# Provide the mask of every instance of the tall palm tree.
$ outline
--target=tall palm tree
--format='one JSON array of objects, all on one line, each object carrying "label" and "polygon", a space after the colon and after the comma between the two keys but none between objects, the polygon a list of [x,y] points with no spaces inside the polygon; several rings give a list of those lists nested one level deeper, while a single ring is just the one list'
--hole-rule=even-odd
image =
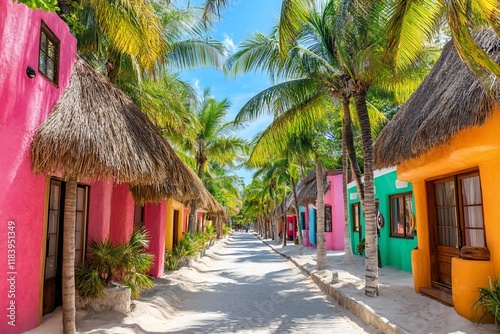
[{"label": "tall palm tree", "polygon": [[[215,100],[210,94],[210,90],[206,88],[197,108],[194,112],[194,116],[196,120],[197,126],[193,127],[191,134],[184,142],[184,148],[191,153],[194,159],[194,168],[199,178],[206,183],[205,175],[207,164],[212,161],[225,166],[235,167],[238,160],[243,161],[247,148],[247,142],[241,138],[234,135],[234,130],[238,127],[232,122],[228,122],[225,118],[230,105],[227,99],[220,101]],[[195,231],[195,218],[192,214],[190,224],[190,230]],[[193,213],[196,212],[196,201],[193,199],[191,207]]]},{"label": "tall palm tree", "polygon": [[[295,158],[294,153],[297,155],[298,151],[293,152],[293,147],[290,140],[290,144],[285,152],[280,152],[276,151],[271,155],[264,153],[266,156],[258,155],[263,153],[258,144],[253,149],[247,162],[247,165],[251,167],[259,167],[259,168],[255,175],[263,175],[263,181],[268,183],[269,187],[269,192],[274,195],[273,198],[273,205],[275,209],[277,205],[276,201],[276,189],[278,188],[278,184],[289,184],[292,192],[294,204],[298,223],[298,215],[299,211],[298,206],[296,190],[297,185],[297,181],[300,175],[300,167],[294,163]],[[297,235],[301,254],[303,251],[302,231],[299,226],[299,232]],[[299,153],[304,154],[304,150]],[[283,241],[286,246],[285,241],[286,237]]]},{"label": "tall palm tree", "polygon": [[[300,118],[304,121],[302,126],[306,128],[314,126],[314,120],[322,117],[327,109],[332,108],[332,102],[340,97],[346,110],[343,115],[350,116],[349,99],[355,94],[351,90],[351,81],[348,73],[342,73],[340,69],[340,55],[335,44],[336,38],[332,23],[332,17],[336,12],[335,2],[331,1],[324,7],[306,7],[306,11],[301,10],[296,13],[304,20],[296,34],[296,39],[283,58],[279,57],[283,50],[278,42],[280,35],[276,36],[276,32],[270,36],[265,36],[257,33],[243,44],[243,49],[236,53],[232,60],[232,71],[236,73],[259,69],[267,71],[273,79],[285,78],[286,80],[275,85],[260,93],[249,101],[242,109],[236,119],[240,121],[254,118],[265,112],[277,115],[287,113],[289,117],[280,119],[276,124],[276,128],[287,129],[289,119]],[[265,145],[275,145],[280,142],[280,135],[272,135]],[[356,164],[353,144],[348,150],[351,163]],[[360,188],[363,190],[359,173],[357,179]],[[352,170],[359,172],[359,167]],[[352,132],[346,131],[347,136]],[[344,144],[352,142],[347,140]]]},{"label": "tall palm tree", "polygon": [[[355,107],[363,144],[364,170],[364,184],[357,187],[363,190],[364,199],[363,203],[366,225],[366,257],[365,294],[369,296],[378,296],[377,240],[376,235],[373,173],[372,130],[367,102],[368,91],[370,87],[390,88],[390,83],[397,81],[398,77],[394,77],[394,71],[384,63],[385,27],[383,3],[378,1],[351,1],[331,0],[317,4],[307,0],[283,0],[279,27],[280,51],[282,59],[287,57],[290,52],[302,48],[309,50],[327,50],[328,59],[321,63],[330,67],[324,72],[325,80],[331,86],[330,91],[341,97],[344,106],[348,107],[350,98],[354,99]],[[408,86],[416,87],[419,80],[403,82]],[[351,161],[352,152],[349,153],[350,147],[346,146]]]},{"label": "tall palm tree", "polygon": [[[113,2],[93,0],[82,0],[83,9],[77,12],[82,29],[78,29],[76,35],[79,45],[79,52],[86,60],[105,71],[111,82],[116,83],[120,86],[119,78],[125,73],[130,72],[135,74],[135,82],[140,83],[143,76],[154,76],[167,70],[178,69],[190,69],[209,66],[221,69],[226,59],[226,50],[221,42],[204,37],[205,29],[200,20],[201,13],[194,8],[178,9],[171,3],[164,5],[148,0],[139,2],[130,0],[117,2]],[[133,80],[133,76],[128,75],[127,81]]]},{"label": "tall palm tree", "polygon": [[388,54],[399,68],[404,68],[419,60],[419,53],[430,40],[438,35],[441,28],[441,23],[445,21],[450,30],[454,44],[460,57],[478,77],[488,89],[492,82],[500,80],[500,66],[473,40],[473,31],[490,26],[500,38],[500,2],[496,0],[469,0],[447,1],[441,0],[433,1],[427,0],[423,1],[417,0],[394,0],[388,10],[390,17],[387,30],[388,34]]}]

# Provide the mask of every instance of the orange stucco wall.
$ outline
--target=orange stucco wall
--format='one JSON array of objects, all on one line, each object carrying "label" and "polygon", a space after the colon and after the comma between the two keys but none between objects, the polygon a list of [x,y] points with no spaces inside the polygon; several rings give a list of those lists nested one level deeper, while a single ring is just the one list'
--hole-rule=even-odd
[{"label": "orange stucco wall", "polygon": [[495,237],[500,235],[500,225],[497,220],[500,215],[500,206],[497,201],[500,190],[500,108],[496,108],[492,118],[486,122],[484,126],[461,131],[446,143],[417,158],[406,161],[398,166],[398,179],[412,182],[416,207],[418,242],[418,248],[413,251],[412,260],[415,288],[416,292],[422,287],[430,287],[431,281],[430,250],[426,191],[425,182],[429,179],[456,173],[473,168],[478,168],[481,180],[486,241],[490,254],[490,261],[468,261],[456,258],[452,262],[452,290],[455,309],[461,315],[469,319],[474,320],[471,308],[478,295],[478,287],[487,286],[488,276],[500,277],[500,242],[495,242]]},{"label": "orange stucco wall", "polygon": [[179,241],[183,238],[183,224],[184,218],[183,216],[184,212],[184,208],[183,204],[172,199],[168,199],[166,202],[166,220],[165,243],[165,250],[172,250],[173,246],[173,237],[174,229],[173,231],[174,223],[174,210],[179,210],[179,216],[177,236]]}]

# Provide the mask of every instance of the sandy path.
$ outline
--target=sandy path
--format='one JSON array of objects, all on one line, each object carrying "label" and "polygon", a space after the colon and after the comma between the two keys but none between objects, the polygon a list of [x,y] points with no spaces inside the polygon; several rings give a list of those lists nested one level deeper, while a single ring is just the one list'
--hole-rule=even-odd
[{"label": "sandy path", "polygon": [[209,256],[210,262],[204,268],[194,267],[203,273],[203,279],[197,285],[197,291],[186,295],[186,301],[169,324],[166,333],[343,333],[366,333],[349,319],[338,314],[338,306],[331,303],[324,298],[316,287],[287,260],[271,251],[250,233],[235,233],[233,242],[229,243],[226,248]]},{"label": "sandy path", "polygon": [[[208,250],[206,256],[186,267],[174,272],[169,272],[155,281],[156,285],[154,289],[143,293],[140,300],[134,301],[133,311],[126,315],[110,311],[97,313],[80,310],[77,313],[77,329],[79,333],[300,333],[366,333],[357,320],[336,304],[326,299],[316,286],[291,263],[271,250],[251,233],[235,233],[231,238],[220,241]],[[45,317],[42,325],[28,333],[34,334],[61,333],[61,313],[60,309]]]}]

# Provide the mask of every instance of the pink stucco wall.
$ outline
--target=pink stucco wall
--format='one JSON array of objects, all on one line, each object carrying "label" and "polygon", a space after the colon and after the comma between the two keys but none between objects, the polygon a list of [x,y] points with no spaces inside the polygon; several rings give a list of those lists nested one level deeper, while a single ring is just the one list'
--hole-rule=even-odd
[{"label": "pink stucco wall", "polygon": [[[31,171],[30,150],[32,139],[36,129],[48,116],[68,83],[76,52],[76,41],[63,21],[55,14],[32,10],[23,5],[16,4],[9,0],[0,0],[0,167],[0,329],[0,333],[20,333],[37,326],[39,322],[41,278],[42,269],[41,249],[45,242],[43,232],[46,180],[44,175],[35,176]],[[61,40],[60,56],[59,89],[38,73],[35,78],[29,79],[25,73],[28,65],[37,70],[40,26],[42,19]],[[7,265],[9,232],[14,232],[10,234],[11,240],[15,239],[15,264],[10,269]],[[8,221],[14,221],[15,227],[12,231],[8,230]],[[5,284],[7,279],[13,277],[15,284]],[[12,303],[16,306],[14,311],[6,310]],[[10,320],[15,320],[15,326],[9,325]]]},{"label": "pink stucco wall", "polygon": [[327,175],[327,178],[330,182],[328,190],[325,194],[324,201],[325,205],[332,205],[332,232],[325,232],[326,250],[344,250],[344,243],[343,239],[344,235],[344,216],[343,201],[342,178],[342,174],[337,175]]},{"label": "pink stucco wall", "polygon": [[185,206],[184,211],[184,217],[183,230],[183,234],[185,234],[186,233],[188,229],[189,217],[191,211],[190,208],[186,208]]},{"label": "pink stucco wall", "polygon": [[161,276],[164,271],[165,234],[166,228],[166,202],[164,201],[158,203],[147,203],[145,206],[145,227],[150,233],[150,244],[148,252],[154,255],[154,264],[150,271],[150,275],[157,277]]},{"label": "pink stucco wall", "polygon": [[118,184],[113,187],[113,191],[111,203],[110,239],[114,244],[127,243],[132,235],[133,229],[134,216],[135,202],[129,189],[129,185],[125,183]]},{"label": "pink stucco wall", "polygon": [[109,180],[104,182],[103,181],[90,184],[89,215],[88,221],[87,240],[103,240],[109,237],[110,230],[111,210],[111,203],[113,191],[113,182]]},{"label": "pink stucco wall", "polygon": [[296,221],[296,216],[286,216],[287,236],[292,236],[292,239],[295,239],[297,236],[296,230],[297,228],[296,224],[297,220]]}]

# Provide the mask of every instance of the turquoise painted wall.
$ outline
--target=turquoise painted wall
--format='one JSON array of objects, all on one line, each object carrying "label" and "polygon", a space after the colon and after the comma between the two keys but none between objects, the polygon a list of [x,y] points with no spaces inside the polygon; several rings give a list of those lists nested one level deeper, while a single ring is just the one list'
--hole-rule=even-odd
[{"label": "turquoise painted wall", "polygon": [[[402,182],[397,180],[396,169],[386,169],[381,171],[376,171],[375,178],[375,197],[379,204],[379,209],[384,218],[385,223],[380,232],[380,236],[378,240],[380,255],[382,266],[388,266],[409,272],[411,272],[411,252],[417,245],[417,237],[411,238],[390,237],[390,196],[396,194],[407,193],[412,191],[411,183]],[[353,204],[360,202],[355,184],[351,183],[348,188],[349,220],[351,235],[351,244],[353,253],[356,253],[356,248],[360,240],[358,232],[353,232]],[[361,225],[362,237],[364,237],[365,225],[364,213],[361,207]],[[415,214],[415,204],[413,198],[413,214]]]},{"label": "turquoise painted wall", "polygon": [[311,206],[309,206],[309,232],[309,239],[310,243],[316,245],[316,209],[315,209]]}]

